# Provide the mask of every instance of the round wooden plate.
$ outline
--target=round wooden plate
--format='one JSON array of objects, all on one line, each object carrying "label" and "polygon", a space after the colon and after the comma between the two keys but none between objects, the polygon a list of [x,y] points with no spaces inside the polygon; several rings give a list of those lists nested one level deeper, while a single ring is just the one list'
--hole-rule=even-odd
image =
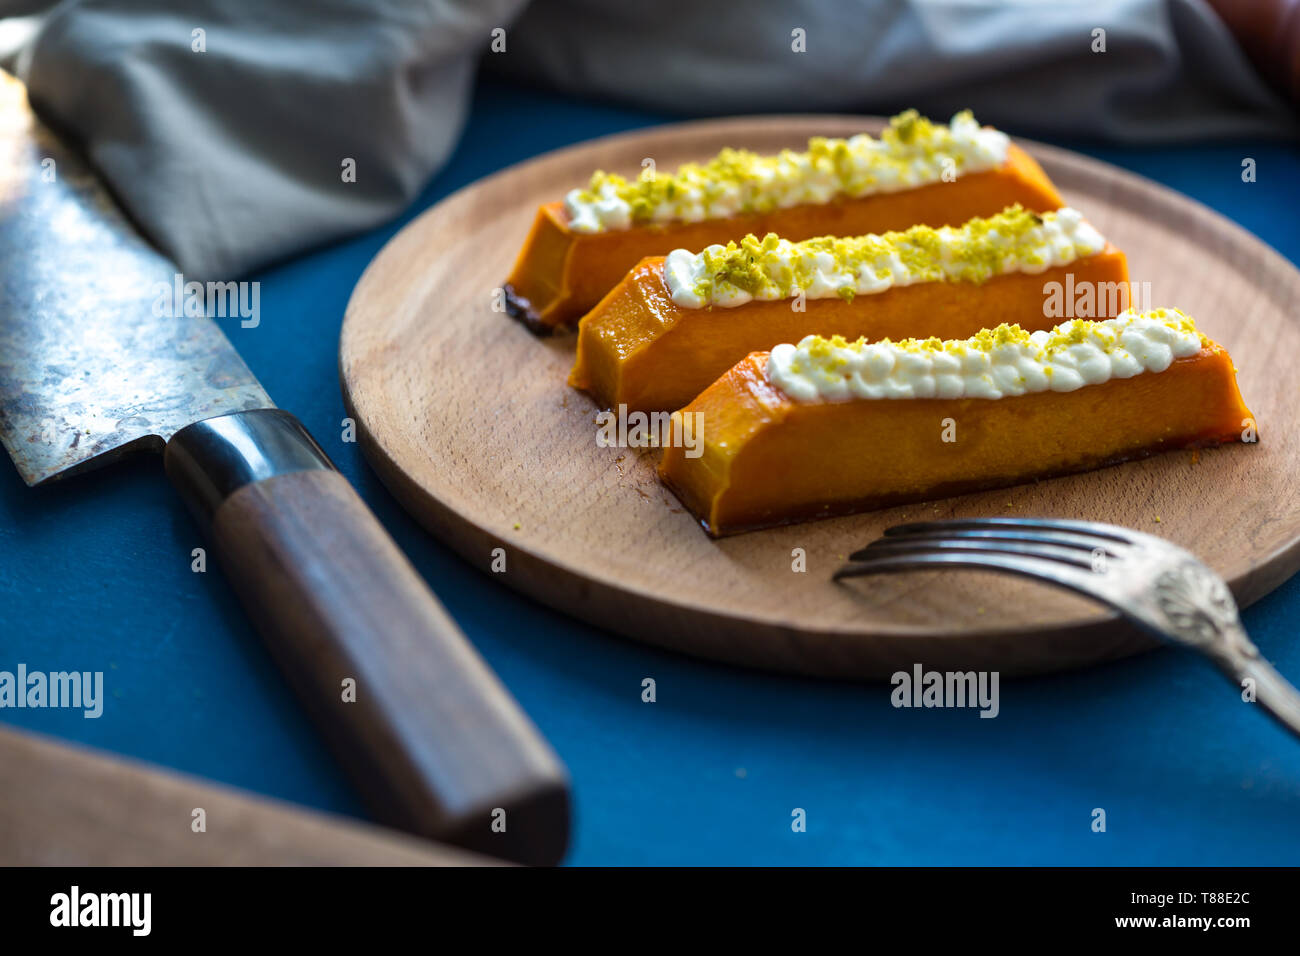
[{"label": "round wooden plate", "polygon": [[[407,509],[434,534],[502,583],[613,631],[696,655],[768,668],[841,677],[874,678],[912,667],[995,669],[1009,674],[1044,671],[1112,658],[1150,646],[1147,638],[1080,598],[1023,580],[971,571],[877,576],[834,585],[829,576],[847,555],[899,521],[981,515],[1061,516],[1109,521],[1165,536],[1197,553],[1228,580],[1240,603],[1255,601],[1300,568],[1296,356],[1300,354],[1300,273],[1270,248],[1221,216],[1164,187],[1085,157],[1026,142],[1063,194],[1128,254],[1133,280],[1150,283],[1151,305],[1177,305],[1196,317],[1205,332],[1228,347],[1240,370],[1240,389],[1260,424],[1260,443],[1181,453],[1032,485],[712,540],[655,477],[655,452],[596,446],[595,404],[564,384],[575,351],[572,334],[540,340],[493,306],[538,205],[583,182],[598,168],[636,175],[647,156],[664,170],[735,145],[766,152],[804,145],[812,135],[842,136],[882,126],[878,118],[801,116],[695,122],[616,136],[547,154],[464,188],[414,220],[379,253],[356,286],[340,337],[344,396],[369,460]],[[491,571],[498,547],[506,570]],[[797,548],[806,556],[806,571],[797,572]]]}]

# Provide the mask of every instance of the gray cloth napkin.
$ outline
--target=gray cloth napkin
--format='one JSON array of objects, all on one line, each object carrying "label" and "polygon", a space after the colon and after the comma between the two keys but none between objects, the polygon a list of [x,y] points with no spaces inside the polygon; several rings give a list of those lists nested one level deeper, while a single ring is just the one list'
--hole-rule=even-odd
[{"label": "gray cloth napkin", "polygon": [[[78,141],[149,236],[194,279],[229,278],[307,248],[381,223],[401,210],[445,160],[460,135],[476,61],[517,80],[687,115],[777,111],[891,112],[913,105],[940,119],[969,106],[979,118],[1016,132],[1095,136],[1133,143],[1195,138],[1296,135],[1296,121],[1286,104],[1263,83],[1217,18],[1200,0],[1001,0],[790,0],[786,2],[659,0],[652,4],[571,0],[513,0],[117,0],[17,0],[0,13],[46,10],[33,37],[10,59],[45,118]],[[349,159],[355,163],[355,182],[344,176]]]}]

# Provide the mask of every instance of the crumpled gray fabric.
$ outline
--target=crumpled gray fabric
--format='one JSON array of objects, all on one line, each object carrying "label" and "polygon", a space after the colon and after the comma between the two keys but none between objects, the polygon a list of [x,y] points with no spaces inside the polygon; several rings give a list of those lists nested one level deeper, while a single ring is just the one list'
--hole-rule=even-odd
[{"label": "crumpled gray fabric", "polygon": [[[1094,136],[1128,142],[1297,134],[1295,116],[1255,73],[1228,32],[1201,0],[884,0],[763,2],[544,0],[473,0],[62,0],[10,0],[9,13],[52,7],[14,62],[42,115],[79,141],[131,213],[155,242],[195,279],[228,278],[321,243],[379,224],[399,212],[446,159],[461,132],[475,62],[489,50],[494,28],[506,29],[506,51],[488,55],[488,69],[517,79],[685,115],[780,111],[892,112],[909,105],[940,118],[970,106],[979,118],[1018,132]],[[1106,53],[1092,52],[1096,28],[1106,30]],[[205,30],[206,53],[192,51],[194,29]],[[356,162],[356,182],[343,182],[342,163]],[[794,29],[804,30],[805,53],[792,51]]]},{"label": "crumpled gray fabric", "polygon": [[[66,0],[49,13],[18,62],[34,105],[46,119],[77,140],[144,231],[186,274],[200,280],[231,277],[306,248],[380,224],[400,211],[451,153],[463,125],[477,54],[489,44],[487,23],[504,26],[526,0],[103,0]],[[205,52],[193,51],[193,30],[204,29]],[[343,162],[355,160],[355,182],[344,182]]]},{"label": "crumpled gray fabric", "polygon": [[[1297,135],[1293,109],[1264,83],[1216,14],[1201,0],[762,0],[716,4],[697,0],[655,0],[654,4],[610,3],[605,0],[538,0],[526,10],[510,32],[517,39],[508,56],[488,56],[486,65],[505,75],[545,82],[581,96],[596,92],[644,107],[698,115],[792,111],[892,113],[911,105],[938,119],[970,106],[978,119],[1019,132],[1148,143],[1203,138]],[[1105,30],[1105,52],[1093,52],[1094,29]],[[803,29],[805,53],[792,52],[794,29]]]}]

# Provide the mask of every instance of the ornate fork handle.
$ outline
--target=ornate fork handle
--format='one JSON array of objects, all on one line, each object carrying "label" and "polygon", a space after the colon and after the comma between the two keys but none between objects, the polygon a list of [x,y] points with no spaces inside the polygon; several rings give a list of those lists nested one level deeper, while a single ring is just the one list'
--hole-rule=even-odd
[{"label": "ornate fork handle", "polygon": [[1300,692],[1264,659],[1241,625],[1236,604],[1224,582],[1198,561],[1190,561],[1163,572],[1157,579],[1153,591],[1156,611],[1163,616],[1163,637],[1198,648],[1242,690],[1243,698],[1257,702],[1295,734],[1300,735]]},{"label": "ornate fork handle", "polygon": [[1255,651],[1255,657],[1239,657],[1229,660],[1216,659],[1216,663],[1222,671],[1237,683],[1239,687],[1253,689],[1255,701],[1296,735],[1300,737],[1300,694],[1293,685]]}]

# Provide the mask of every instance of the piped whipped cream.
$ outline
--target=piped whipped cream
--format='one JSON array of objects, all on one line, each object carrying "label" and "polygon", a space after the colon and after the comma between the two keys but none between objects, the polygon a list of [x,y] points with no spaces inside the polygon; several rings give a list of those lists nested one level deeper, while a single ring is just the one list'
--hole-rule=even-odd
[{"label": "piped whipped cream", "polygon": [[645,175],[631,182],[618,175],[596,171],[586,189],[573,189],[564,197],[569,228],[582,234],[626,229],[636,224],[699,221],[806,204],[826,204],[839,197],[857,198],[876,193],[893,192],[1000,167],[1006,160],[1010,140],[1003,132],[979,126],[969,110],[956,114],[948,125],[936,124],[911,109],[893,118],[878,140],[864,133],[845,139],[812,138],[805,152],[788,150],[766,157],[745,150],[725,149],[705,164],[684,164],[673,174]]},{"label": "piped whipped cream", "polygon": [[796,345],[782,344],[772,348],[765,371],[770,382],[796,402],[929,398],[1000,398],[1047,391],[1066,392],[1116,379],[1166,370],[1175,360],[1197,354],[1208,342],[1197,330],[1193,319],[1176,309],[1159,309],[1145,313],[1125,312],[1112,319],[1100,321],[1073,320],[1048,331],[1027,332],[1017,325],[1001,325],[965,340],[915,339],[847,342],[843,337],[807,336]]},{"label": "piped whipped cream", "polygon": [[1016,205],[990,218],[974,218],[958,228],[915,226],[904,231],[843,238],[826,236],[795,243],[770,233],[761,240],[751,234],[739,243],[715,244],[696,254],[679,248],[665,257],[664,283],[674,303],[684,308],[736,307],[757,299],[767,301],[793,298],[801,293],[807,298],[852,298],[922,282],[961,280],[980,283],[996,275],[1013,272],[1039,273],[1101,252],[1107,240],[1072,207],[1036,215]]}]

